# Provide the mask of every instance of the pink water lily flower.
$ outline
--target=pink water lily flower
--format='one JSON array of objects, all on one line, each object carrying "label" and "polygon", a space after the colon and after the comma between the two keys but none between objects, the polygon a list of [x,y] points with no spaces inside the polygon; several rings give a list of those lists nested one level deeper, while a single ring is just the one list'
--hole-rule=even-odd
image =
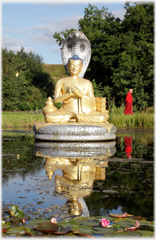
[{"label": "pink water lily flower", "polygon": [[106,228],[106,226],[107,228],[110,222],[109,220],[105,219],[101,219],[100,224],[101,226]]},{"label": "pink water lily flower", "polygon": [[56,218],[51,218],[50,222],[53,223],[55,223],[56,225],[57,221]]}]

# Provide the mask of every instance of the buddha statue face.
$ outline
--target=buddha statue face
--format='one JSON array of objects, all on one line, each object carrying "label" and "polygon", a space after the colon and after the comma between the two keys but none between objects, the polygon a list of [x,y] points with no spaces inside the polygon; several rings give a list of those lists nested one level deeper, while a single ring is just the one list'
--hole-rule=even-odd
[{"label": "buddha statue face", "polygon": [[78,76],[78,75],[82,70],[83,67],[82,62],[81,60],[77,60],[69,59],[68,66],[68,70],[71,76]]}]

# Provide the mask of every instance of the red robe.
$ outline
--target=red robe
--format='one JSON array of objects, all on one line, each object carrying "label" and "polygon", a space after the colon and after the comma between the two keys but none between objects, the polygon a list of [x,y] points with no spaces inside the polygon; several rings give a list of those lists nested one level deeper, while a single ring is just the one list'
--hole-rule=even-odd
[{"label": "red robe", "polygon": [[125,136],[124,138],[125,146],[125,151],[128,158],[131,156],[132,148],[132,137]]},{"label": "red robe", "polygon": [[124,112],[125,115],[130,114],[132,115],[133,113],[133,105],[132,107],[133,98],[130,92],[128,92],[126,98],[125,103],[126,101],[126,104]]}]

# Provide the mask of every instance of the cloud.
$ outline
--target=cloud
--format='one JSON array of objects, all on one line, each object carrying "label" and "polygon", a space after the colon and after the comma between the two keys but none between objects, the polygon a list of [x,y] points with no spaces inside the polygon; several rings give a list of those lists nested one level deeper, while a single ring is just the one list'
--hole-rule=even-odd
[{"label": "cloud", "polygon": [[16,38],[12,38],[8,35],[7,34],[3,34],[2,39],[2,45],[3,47],[16,52],[16,51],[20,51],[23,46],[25,51],[26,52],[35,51],[35,48],[31,47],[24,47],[24,43],[23,41]]},{"label": "cloud", "polygon": [[7,47],[12,46],[16,46],[20,44],[21,46],[23,43],[24,42],[16,38],[12,38],[8,35],[7,34],[3,34],[2,39],[2,45]]},{"label": "cloud", "polygon": [[66,29],[69,29],[74,28],[78,30],[78,21],[84,16],[79,16],[73,15],[75,16],[70,15],[72,16],[69,16],[65,18],[60,19],[57,24],[58,29],[62,31]]},{"label": "cloud", "polygon": [[80,16],[72,16],[71,14],[71,16],[60,19],[56,21],[55,22],[49,19],[49,17],[42,17],[43,20],[48,22],[45,24],[34,26],[29,28],[29,32],[27,36],[27,38],[35,44],[35,45],[40,43],[48,45],[56,44],[56,42],[53,36],[55,32],[59,32],[63,31],[67,29],[72,29],[70,28],[78,29],[78,21],[80,18]]},{"label": "cloud", "polygon": [[126,9],[120,9],[122,10],[118,10],[112,11],[112,15],[113,13],[117,19],[118,16],[122,21],[126,12]]}]

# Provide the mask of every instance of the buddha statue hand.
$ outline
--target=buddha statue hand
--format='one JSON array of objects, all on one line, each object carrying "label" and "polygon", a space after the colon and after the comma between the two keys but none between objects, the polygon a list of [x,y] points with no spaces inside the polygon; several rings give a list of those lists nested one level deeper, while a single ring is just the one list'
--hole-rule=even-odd
[{"label": "buddha statue hand", "polygon": [[81,98],[82,96],[82,94],[79,88],[77,88],[77,86],[73,84],[72,84],[69,90],[70,93],[71,91],[70,95],[71,94],[75,95]]},{"label": "buddha statue hand", "polygon": [[73,90],[73,88],[74,84],[73,83],[69,89],[69,94],[72,96],[76,96],[76,95]]}]

